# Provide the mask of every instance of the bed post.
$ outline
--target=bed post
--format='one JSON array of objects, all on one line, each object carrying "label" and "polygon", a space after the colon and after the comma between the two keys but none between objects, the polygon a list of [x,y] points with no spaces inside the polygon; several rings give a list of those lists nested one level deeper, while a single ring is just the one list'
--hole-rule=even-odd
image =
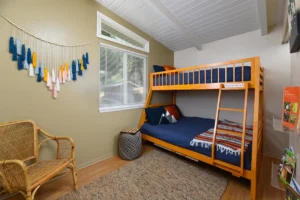
[{"label": "bed post", "polygon": [[145,108],[148,108],[151,102],[153,91],[152,92],[153,81],[153,77],[151,73],[149,76],[149,83],[150,83],[149,87],[149,91],[146,98],[145,105],[142,111],[142,114],[140,119],[139,126],[138,125],[139,129],[144,123],[146,119],[146,115]]},{"label": "bed post", "polygon": [[254,110],[253,131],[253,135],[252,150],[251,175],[251,200],[255,200],[256,199],[257,181],[257,171],[258,173],[257,166],[258,168],[257,163],[258,145],[258,141],[259,111],[260,91],[260,59],[259,57],[255,57],[254,61],[251,66],[254,71],[255,75],[253,78],[255,79],[254,100]]},{"label": "bed post", "polygon": [[173,91],[172,94],[172,104],[176,104],[176,91]]}]

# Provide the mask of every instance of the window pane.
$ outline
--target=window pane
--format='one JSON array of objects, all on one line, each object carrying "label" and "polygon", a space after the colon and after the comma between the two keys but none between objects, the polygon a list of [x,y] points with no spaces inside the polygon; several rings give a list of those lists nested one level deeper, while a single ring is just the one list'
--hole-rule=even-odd
[{"label": "window pane", "polygon": [[100,84],[101,82],[100,91],[100,96],[101,106],[105,106],[112,105],[116,106],[118,105],[122,105],[124,101],[124,97],[123,93],[124,89],[123,78],[123,52],[112,49],[107,48],[105,47],[101,47],[100,50],[101,55],[100,56]]},{"label": "window pane", "polygon": [[145,88],[144,83],[144,69],[145,71],[144,62],[145,58],[137,57],[132,55],[128,55],[127,58],[127,79],[128,77],[127,86],[127,101],[129,104],[136,103],[143,103],[144,101]]},{"label": "window pane", "polygon": [[144,45],[131,38],[120,32],[108,25],[102,22],[101,25],[102,30],[101,31],[102,35],[104,35],[111,38],[121,42],[125,42],[125,43],[129,44],[142,48],[144,48]]}]

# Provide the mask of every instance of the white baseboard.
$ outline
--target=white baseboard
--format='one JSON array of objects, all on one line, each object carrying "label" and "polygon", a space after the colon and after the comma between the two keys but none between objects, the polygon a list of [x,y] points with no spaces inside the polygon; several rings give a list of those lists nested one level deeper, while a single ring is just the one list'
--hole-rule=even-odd
[{"label": "white baseboard", "polygon": [[94,159],[78,166],[77,168],[80,169],[82,169],[90,166],[97,163],[112,157],[118,154],[114,153],[106,156],[105,156]]}]

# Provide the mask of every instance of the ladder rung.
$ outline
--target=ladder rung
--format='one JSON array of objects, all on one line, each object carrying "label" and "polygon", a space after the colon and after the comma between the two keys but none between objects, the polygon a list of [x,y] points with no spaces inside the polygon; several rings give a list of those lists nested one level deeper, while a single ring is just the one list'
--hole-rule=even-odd
[{"label": "ladder rung", "polygon": [[217,132],[222,132],[233,135],[238,136],[242,136],[242,133],[239,133],[227,130],[219,129],[217,129]]},{"label": "ladder rung", "polygon": [[244,112],[244,110],[242,109],[228,108],[219,108],[219,110],[226,111],[239,112]]},{"label": "ladder rung", "polygon": [[248,88],[244,87],[239,87],[235,88],[222,88],[222,90],[245,90]]}]

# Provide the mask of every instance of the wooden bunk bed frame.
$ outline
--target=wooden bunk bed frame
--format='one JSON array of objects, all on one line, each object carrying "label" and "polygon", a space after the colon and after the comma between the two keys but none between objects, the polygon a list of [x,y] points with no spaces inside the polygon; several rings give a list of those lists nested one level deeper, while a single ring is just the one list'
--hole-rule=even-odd
[{"label": "wooden bunk bed frame", "polygon": [[[249,58],[199,66],[179,69],[155,73],[150,73],[150,81],[149,92],[146,99],[145,108],[151,108],[168,105],[162,104],[151,105],[151,101],[153,92],[162,91],[172,91],[173,99],[171,104],[176,104],[176,90],[219,90],[218,102],[216,114],[216,119],[219,118],[219,112],[223,110],[237,112],[244,112],[242,140],[241,161],[241,166],[237,166],[215,159],[214,150],[215,149],[217,120],[215,124],[215,130],[212,143],[212,158],[199,153],[186,149],[177,146],[158,139],[142,133],[143,140],[149,141],[161,147],[169,150],[197,161],[201,161],[217,167],[232,173],[234,176],[243,177],[251,181],[251,199],[256,200],[256,194],[259,171],[262,159],[263,137],[264,105],[264,69],[260,64],[260,57]],[[248,89],[254,89],[254,107],[252,153],[251,170],[245,170],[243,166],[244,160],[245,127],[246,123],[247,109]],[[245,90],[245,96],[244,109],[220,108],[221,96],[222,90]],[[180,73],[184,73],[188,72],[188,76],[193,73],[193,83],[195,78],[195,72],[198,72],[199,78],[198,84],[191,84],[188,79],[188,83],[178,81],[168,85],[162,80],[159,84],[160,77],[167,77],[176,79],[174,75],[178,73],[177,80]],[[251,79],[248,81],[244,81],[244,75],[241,82],[235,82],[235,66],[242,66],[242,74],[244,74],[244,63],[250,63],[251,71]],[[205,72],[205,77],[207,69],[213,74],[213,68],[218,70],[218,83],[206,83],[206,77],[204,79],[205,83],[200,83],[200,70]],[[227,82],[227,67],[232,67],[233,71],[233,82],[229,82],[232,87],[227,88],[226,86]],[[144,108],[140,119],[139,128],[147,121],[145,109]],[[220,82],[219,73],[221,68],[225,68],[225,82]],[[156,81],[155,85],[153,84],[155,79]],[[232,133],[228,132],[230,134],[234,134],[232,131]]]}]

